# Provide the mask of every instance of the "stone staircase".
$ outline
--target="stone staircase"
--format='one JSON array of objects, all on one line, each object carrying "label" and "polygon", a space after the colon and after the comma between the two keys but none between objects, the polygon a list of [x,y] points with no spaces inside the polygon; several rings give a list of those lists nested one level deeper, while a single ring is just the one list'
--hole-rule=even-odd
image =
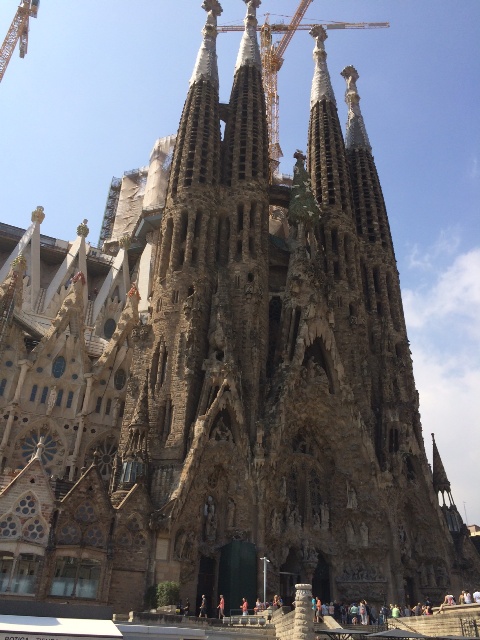
[{"label": "stone staircase", "polygon": [[480,604],[473,604],[469,605],[458,605],[445,608],[443,612],[439,613],[438,609],[434,611],[434,615],[394,619],[388,618],[388,628],[398,628],[422,634],[431,637],[457,636],[472,637],[478,637],[480,634]]}]

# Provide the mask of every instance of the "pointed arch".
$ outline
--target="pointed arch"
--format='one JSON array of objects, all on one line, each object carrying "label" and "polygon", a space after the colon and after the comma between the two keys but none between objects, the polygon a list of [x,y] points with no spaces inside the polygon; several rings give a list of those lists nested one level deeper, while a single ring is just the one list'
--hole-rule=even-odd
[{"label": "pointed arch", "polygon": [[72,521],[66,521],[62,526],[57,529],[56,540],[58,545],[76,545],[80,543],[81,539],[81,531],[79,525]]},{"label": "pointed arch", "polygon": [[32,542],[42,543],[46,541],[48,534],[48,528],[47,524],[44,519],[40,516],[36,516],[27,520],[23,526],[22,533],[22,537]]},{"label": "pointed arch", "polygon": [[12,513],[7,513],[0,518],[0,540],[9,540],[18,538],[21,534],[21,524],[19,518]]},{"label": "pointed arch", "polygon": [[22,518],[32,517],[39,514],[40,512],[39,502],[37,497],[33,491],[26,492],[18,499],[13,508],[14,513],[19,517]]}]

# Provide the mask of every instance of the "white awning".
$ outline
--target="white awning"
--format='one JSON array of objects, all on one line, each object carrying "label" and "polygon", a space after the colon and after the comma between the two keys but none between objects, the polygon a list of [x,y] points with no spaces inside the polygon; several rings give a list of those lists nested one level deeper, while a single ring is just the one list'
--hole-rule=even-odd
[{"label": "white awning", "polygon": [[101,639],[112,640],[118,640],[124,637],[111,620],[102,620],[67,618],[4,615],[0,615],[0,640],[77,640],[82,637],[91,640]]}]

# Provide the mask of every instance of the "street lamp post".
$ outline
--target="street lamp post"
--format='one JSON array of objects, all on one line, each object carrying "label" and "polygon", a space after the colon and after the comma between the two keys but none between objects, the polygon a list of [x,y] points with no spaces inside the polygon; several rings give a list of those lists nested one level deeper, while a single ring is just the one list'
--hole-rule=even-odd
[{"label": "street lamp post", "polygon": [[263,601],[265,605],[267,601],[266,595],[267,585],[267,563],[270,563],[270,559],[269,561],[265,556],[259,559],[263,561],[264,567],[264,597]]}]

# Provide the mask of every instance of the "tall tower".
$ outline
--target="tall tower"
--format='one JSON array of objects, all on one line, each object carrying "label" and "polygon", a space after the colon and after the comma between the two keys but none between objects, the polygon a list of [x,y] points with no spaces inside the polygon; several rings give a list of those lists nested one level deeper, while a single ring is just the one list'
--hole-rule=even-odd
[{"label": "tall tower", "polygon": [[206,349],[212,291],[216,280],[214,246],[218,222],[218,191],[220,179],[220,144],[219,89],[216,51],[217,19],[222,10],[218,0],[205,0],[202,6],[207,13],[202,42],[190,82],[190,86],[180,122],[154,267],[152,303],[152,322],[138,332],[140,339],[135,360],[131,392],[127,404],[120,450],[127,451],[129,438],[128,425],[132,419],[145,371],[149,369],[149,421],[148,450],[151,467],[153,500],[159,503],[165,498],[157,480],[160,461],[181,462],[186,455],[203,381],[202,367]]},{"label": "tall tower", "polygon": [[326,294],[329,308],[334,312],[334,331],[343,362],[351,377],[351,382],[357,401],[362,405],[365,419],[369,413],[368,398],[370,390],[370,379],[362,374],[367,353],[367,343],[365,309],[361,289],[359,247],[354,224],[353,206],[349,173],[345,148],[334,95],[326,60],[327,56],[324,45],[327,35],[323,26],[316,26],[310,32],[316,43],[313,54],[315,65],[311,94],[311,107],[308,140],[308,154],[307,167],[312,179],[313,189],[322,210],[322,219],[316,230],[317,241],[323,249]]},{"label": "tall tower", "polygon": [[251,443],[255,442],[255,423],[259,416],[259,403],[264,390],[268,324],[268,170],[268,136],[264,90],[262,80],[260,52],[257,37],[257,23],[256,10],[261,4],[260,0],[245,0],[247,7],[244,32],[237,59],[223,146],[223,213],[220,226],[217,258],[220,272],[224,270],[229,289],[236,365],[240,374],[246,427]]},{"label": "tall tower", "polygon": [[418,408],[418,397],[415,386],[402,304],[399,279],[387,213],[379,179],[360,106],[360,99],[356,85],[359,75],[354,66],[347,66],[342,73],[347,85],[345,99],[348,106],[348,119],[346,135],[346,152],[352,188],[356,231],[360,253],[361,284],[366,313],[366,326],[368,337],[368,355],[366,359],[370,377],[370,401],[373,417],[373,435],[377,457],[382,468],[391,467],[390,454],[397,453],[408,438],[409,426],[418,447],[423,453],[423,443]]}]

